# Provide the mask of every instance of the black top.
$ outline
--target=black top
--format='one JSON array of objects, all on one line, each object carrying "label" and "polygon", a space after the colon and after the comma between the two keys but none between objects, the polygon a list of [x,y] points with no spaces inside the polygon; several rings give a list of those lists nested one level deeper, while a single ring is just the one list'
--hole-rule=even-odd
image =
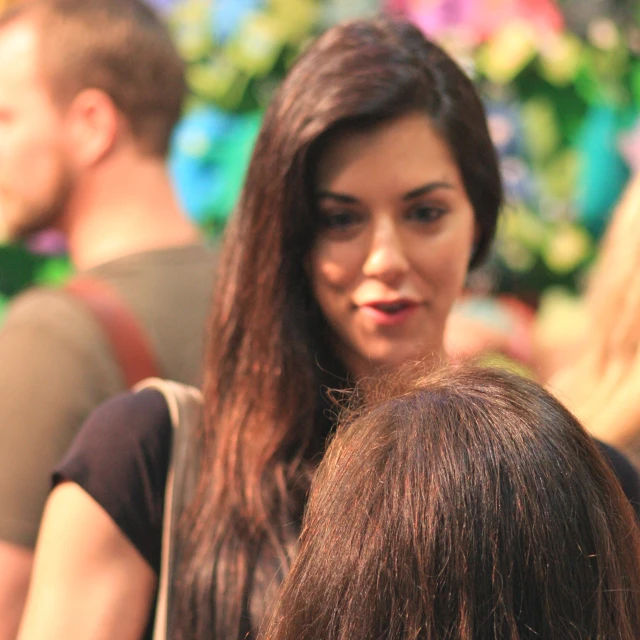
[{"label": "black top", "polygon": [[638,471],[624,455],[616,449],[596,439],[596,443],[610,464],[621,485],[624,492],[633,507],[638,518],[640,519],[640,478]]},{"label": "black top", "polygon": [[169,412],[163,395],[155,389],[145,389],[135,394],[130,392],[119,394],[103,404],[89,417],[64,458],[55,469],[53,479],[54,486],[62,481],[69,480],[77,484],[100,504],[154,570],[159,574],[161,551],[164,493],[171,449],[172,429]]},{"label": "black top", "polygon": [[[146,389],[136,393],[123,393],[104,403],[87,421],[65,457],[54,471],[54,485],[66,479],[77,483],[100,504],[155,571],[159,573],[161,550],[164,492],[171,448],[172,430],[168,408],[161,393],[153,389]],[[625,494],[640,517],[640,475],[622,454],[608,445],[598,443],[620,481]]]}]

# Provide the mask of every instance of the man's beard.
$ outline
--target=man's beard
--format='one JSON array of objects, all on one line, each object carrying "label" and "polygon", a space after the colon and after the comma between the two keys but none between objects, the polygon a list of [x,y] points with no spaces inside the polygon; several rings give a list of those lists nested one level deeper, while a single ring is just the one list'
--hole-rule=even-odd
[{"label": "man's beard", "polygon": [[9,219],[2,215],[0,202],[0,240],[17,241],[24,241],[33,235],[46,229],[58,227],[61,220],[68,206],[74,186],[74,181],[70,171],[62,167],[53,195],[46,202],[38,203],[27,203],[23,202],[18,204],[19,210],[17,215]]}]

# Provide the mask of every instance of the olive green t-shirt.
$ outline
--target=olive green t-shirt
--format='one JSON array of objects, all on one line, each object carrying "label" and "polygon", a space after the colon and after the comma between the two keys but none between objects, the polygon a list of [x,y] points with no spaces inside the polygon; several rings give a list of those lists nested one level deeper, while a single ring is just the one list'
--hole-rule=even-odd
[{"label": "olive green t-shirt", "polygon": [[[49,289],[32,289],[18,296],[11,304],[0,332],[0,539],[29,547],[34,546],[45,500],[50,489],[51,470],[63,455],[89,413],[109,397],[125,389],[122,372],[111,354],[110,346],[100,326],[84,303],[63,290]],[[118,259],[87,271],[86,275],[103,280],[113,286],[144,328],[164,377],[194,384],[199,384],[204,331],[212,289],[215,254],[203,245],[192,245],[140,253]]]}]

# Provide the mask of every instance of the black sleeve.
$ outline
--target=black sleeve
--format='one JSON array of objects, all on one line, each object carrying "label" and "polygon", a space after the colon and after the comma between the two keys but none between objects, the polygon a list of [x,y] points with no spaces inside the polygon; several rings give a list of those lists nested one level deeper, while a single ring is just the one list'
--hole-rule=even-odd
[{"label": "black sleeve", "polygon": [[596,440],[598,446],[610,464],[621,485],[624,492],[634,509],[640,520],[640,476],[637,470],[624,455],[614,448],[600,441]]},{"label": "black sleeve", "polygon": [[155,571],[159,573],[161,546],[164,493],[171,449],[172,429],[168,408],[162,393],[153,389],[146,389],[134,394],[130,392],[117,395],[103,404],[90,415],[64,458],[53,471],[53,486],[63,481],[71,481],[77,484],[101,505]]}]

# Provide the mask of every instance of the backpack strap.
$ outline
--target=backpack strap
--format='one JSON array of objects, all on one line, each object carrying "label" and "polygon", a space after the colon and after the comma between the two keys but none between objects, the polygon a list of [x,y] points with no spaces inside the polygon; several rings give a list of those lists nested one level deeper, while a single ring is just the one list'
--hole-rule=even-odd
[{"label": "backpack strap", "polygon": [[172,637],[169,611],[170,603],[173,597],[172,588],[176,565],[176,544],[175,535],[178,524],[185,507],[193,496],[197,479],[197,444],[196,435],[202,416],[202,396],[200,391],[194,387],[173,381],[153,378],[142,381],[134,387],[135,392],[147,388],[154,388],[163,394],[168,405],[173,429],[171,454],[165,490],[163,520],[161,555],[161,563],[156,604],[153,640],[167,640]]},{"label": "backpack strap", "polygon": [[124,303],[112,286],[98,279],[87,276],[79,276],[72,279],[65,285],[64,289],[82,302],[90,311],[101,327],[110,345],[114,357],[123,375],[127,388],[131,388],[142,379],[161,376],[154,352],[140,323]]}]

